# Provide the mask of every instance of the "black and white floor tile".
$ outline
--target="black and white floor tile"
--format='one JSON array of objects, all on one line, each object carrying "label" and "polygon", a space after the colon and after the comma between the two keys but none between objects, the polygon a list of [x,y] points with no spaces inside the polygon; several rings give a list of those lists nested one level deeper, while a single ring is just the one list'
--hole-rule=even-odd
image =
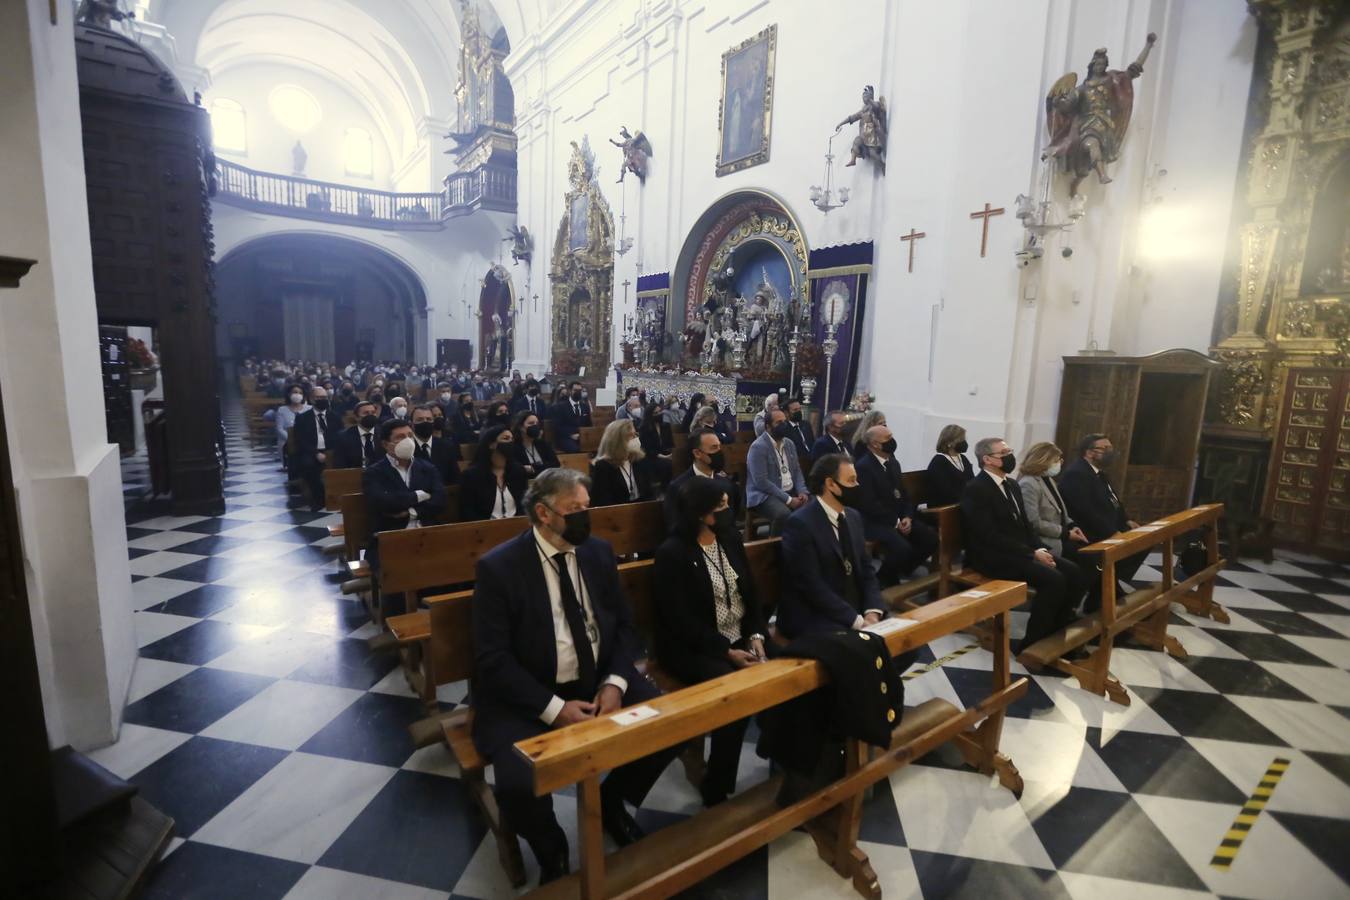
[{"label": "black and white floor tile", "polygon": [[[332,516],[291,510],[273,450],[255,450],[232,435],[224,517],[177,517],[134,497],[127,518],[140,656],[119,742],[91,756],[133,783],[177,822],[172,850],[152,874],[150,898],[490,898],[511,896],[492,846],[444,748],[411,749],[406,726],[422,714],[390,655],[371,654],[365,640],[375,632],[359,603],[339,595],[335,564],[322,550]],[[1223,574],[1217,598],[1232,612],[1227,626],[1176,612],[1171,631],[1191,654],[1184,662],[1145,649],[1121,649],[1112,667],[1132,695],[1129,707],[1088,695],[1060,677],[1038,675],[1005,724],[1002,744],[1027,781],[1020,801],[943,750],[897,773],[869,801],[861,839],[889,897],[1249,898],[1350,897],[1350,568],[1285,553],[1274,563],[1237,563]],[[690,892],[699,897],[852,897],[852,888],[818,861],[810,838],[794,832]],[[906,683],[908,704],[938,695],[958,703],[983,691],[990,657],[976,649]],[[1213,868],[1211,859],[1242,805],[1277,756],[1291,763],[1228,871]],[[649,795],[639,820],[656,828],[697,810],[697,795],[673,766]],[[970,643],[960,635],[935,642],[920,655],[924,664]],[[742,783],[764,777],[765,764],[745,745]],[[554,802],[569,833],[575,803],[565,792]],[[439,695],[447,707],[464,700],[462,685]],[[1139,580],[1161,577],[1146,565]]]}]

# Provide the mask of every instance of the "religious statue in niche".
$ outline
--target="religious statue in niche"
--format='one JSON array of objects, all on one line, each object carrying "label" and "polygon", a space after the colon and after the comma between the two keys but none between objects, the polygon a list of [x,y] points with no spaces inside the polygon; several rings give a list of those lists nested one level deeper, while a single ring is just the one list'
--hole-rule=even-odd
[{"label": "religious statue in niche", "polygon": [[501,239],[505,242],[510,241],[512,245],[510,250],[514,264],[523,260],[528,264],[532,259],[533,239],[525,226],[512,226],[507,229],[508,237]]},{"label": "religious statue in niche", "polygon": [[293,165],[293,173],[296,175],[303,175],[307,163],[308,155],[300,140],[297,139],[292,149]]},{"label": "religious statue in niche", "polygon": [[862,105],[861,109],[842,120],[836,128],[836,134],[846,125],[859,123],[859,131],[851,146],[851,157],[846,167],[854,166],[859,159],[874,159],[883,175],[885,170],[885,155],[887,135],[887,110],[884,98],[875,98],[874,87],[866,84],[862,94]]},{"label": "religious statue in niche", "polygon": [[630,134],[626,127],[620,127],[621,140],[610,139],[610,143],[620,148],[624,157],[620,172],[620,177],[616,183],[622,183],[629,170],[638,177],[641,183],[645,184],[649,161],[654,155],[650,142],[641,130],[635,135]]},{"label": "religious statue in niche", "polygon": [[1157,38],[1156,33],[1149,33],[1140,55],[1124,71],[1108,69],[1109,62],[1106,48],[1096,50],[1089,64],[1085,82],[1078,86],[1076,73],[1067,73],[1054,84],[1046,98],[1047,125],[1050,141],[1042,155],[1043,159],[1054,157],[1061,160],[1065,170],[1073,175],[1069,195],[1074,196],[1081,181],[1090,173],[1095,171],[1101,184],[1110,184],[1105,165],[1117,159],[1131,117],[1133,101],[1133,80],[1142,74],[1145,61]]}]

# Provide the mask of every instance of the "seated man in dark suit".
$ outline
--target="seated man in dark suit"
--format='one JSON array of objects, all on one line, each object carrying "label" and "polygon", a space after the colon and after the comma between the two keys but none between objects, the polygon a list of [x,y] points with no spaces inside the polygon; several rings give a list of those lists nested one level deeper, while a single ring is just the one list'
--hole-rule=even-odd
[{"label": "seated man in dark suit", "polygon": [[673,528],[678,518],[677,494],[684,483],[696,477],[708,478],[719,482],[728,497],[734,521],[739,521],[741,510],[741,492],[739,487],[724,470],[724,456],[720,438],[715,430],[704,428],[690,434],[688,445],[691,457],[691,467],[670,481],[665,493],[663,512],[668,529]]},{"label": "seated man in dark suit", "polygon": [[812,460],[811,452],[815,442],[815,436],[810,423],[805,420],[801,401],[796,398],[791,398],[784,407],[788,417],[788,436],[795,446],[801,467],[805,470],[809,470]]},{"label": "seated man in dark suit", "polygon": [[887,614],[878,581],[865,551],[863,516],[849,506],[860,490],[854,464],[846,457],[831,454],[821,458],[813,466],[808,485],[813,497],[788,518],[782,534],[782,558],[785,574],[777,615],[777,627],[785,637],[794,638],[807,634],[860,628],[880,621]]},{"label": "seated man in dark suit", "polygon": [[379,442],[377,431],[379,424],[378,409],[372,401],[362,400],[355,405],[354,412],[358,423],[335,435],[333,443],[334,461],[332,465],[336,468],[363,468],[380,460],[384,454]]},{"label": "seated man in dark suit", "polygon": [[879,542],[884,559],[878,576],[883,587],[897,584],[902,575],[909,575],[917,567],[927,562],[938,547],[937,533],[918,517],[916,508],[904,491],[901,466],[895,456],[896,442],[889,428],[883,424],[869,428],[864,437],[867,451],[855,461],[860,487],[857,508],[863,516],[866,539]]},{"label": "seated man in dark suit", "polygon": [[365,557],[374,572],[379,572],[378,543],[375,537],[379,532],[439,524],[447,505],[447,494],[444,484],[432,463],[415,458],[415,442],[411,425],[404,421],[390,420],[380,426],[381,443],[386,457],[365,468],[362,474],[362,488],[366,503],[370,530]]},{"label": "seated man in dark suit", "polygon": [[528,410],[542,419],[546,415],[547,405],[541,393],[538,383],[531,377],[525,381],[523,392],[518,396],[513,398],[510,405],[510,412],[514,415],[524,410]]},{"label": "seated man in dark suit", "polygon": [[[588,478],[573,470],[558,467],[539,474],[523,501],[533,528],[484,555],[477,563],[472,615],[475,668],[472,691],[474,744],[494,767],[496,796],[505,820],[526,840],[540,863],[542,884],[568,871],[568,842],[554,815],[551,796],[535,797],[531,768],[512,748],[516,742],[560,727],[611,714],[621,707],[654,699],[660,692],[633,667],[642,650],[621,588],[612,545],[590,535]],[[679,748],[669,748],[613,770],[601,786],[601,818],[606,831],[621,847],[636,841],[643,833],[623,804],[639,805]]]},{"label": "seated man in dark suit", "polygon": [[310,493],[311,509],[316,512],[322,509],[324,504],[324,492],[322,475],[330,450],[336,436],[336,429],[327,390],[319,385],[311,391],[311,408],[297,415],[291,430],[294,442],[295,452],[292,458],[295,472],[305,483]]},{"label": "seated man in dark suit", "polygon": [[458,483],[459,470],[460,448],[450,436],[435,437],[437,403],[429,402],[420,405],[412,410],[411,418],[415,443],[414,452],[415,457],[432,463],[446,485]]},{"label": "seated man in dark suit", "polygon": [[1030,601],[1031,611],[1024,637],[1017,648],[1019,652],[1074,621],[1076,606],[1084,595],[1085,583],[1081,570],[1072,563],[1053,554],[1041,544],[1027,519],[1020,489],[1011,476],[1016,466],[1015,455],[1002,438],[984,438],[975,444],[975,457],[983,469],[964,488],[960,504],[962,531],[965,540],[967,564],[988,578],[1024,581],[1037,593]]},{"label": "seated man in dark suit", "polygon": [[587,427],[593,426],[592,409],[586,387],[580,381],[574,381],[569,384],[569,396],[576,402],[577,414],[581,425]]},{"label": "seated man in dark suit", "polygon": [[[1079,526],[1090,542],[1094,543],[1111,537],[1117,533],[1138,527],[1138,523],[1129,518],[1123,504],[1111,485],[1105,469],[1114,462],[1116,455],[1109,437],[1103,434],[1087,434],[1079,443],[1080,458],[1067,466],[1058,479],[1058,486],[1070,518]],[[1114,568],[1117,579],[1129,583],[1148,554],[1143,552],[1117,561]]]},{"label": "seated man in dark suit", "polygon": [[580,384],[574,382],[569,395],[553,405],[551,410],[554,426],[554,442],[558,453],[571,453],[580,451],[580,428],[587,423],[589,415],[583,416],[584,409],[582,401],[582,393]]},{"label": "seated man in dark suit", "polygon": [[828,454],[839,453],[851,458],[853,454],[844,435],[845,427],[845,417],[843,412],[835,410],[828,413],[825,418],[824,431],[821,436],[817,438],[811,448],[811,459],[817,459]]}]

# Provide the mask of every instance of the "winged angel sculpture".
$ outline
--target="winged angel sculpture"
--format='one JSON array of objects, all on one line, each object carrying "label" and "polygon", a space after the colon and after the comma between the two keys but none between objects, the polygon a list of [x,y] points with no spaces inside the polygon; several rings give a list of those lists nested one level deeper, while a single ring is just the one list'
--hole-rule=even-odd
[{"label": "winged angel sculpture", "polygon": [[639,130],[636,135],[631,134],[626,127],[620,127],[621,140],[610,139],[610,143],[620,148],[623,155],[623,165],[620,171],[620,177],[616,183],[622,183],[627,172],[632,171],[644,185],[650,158],[654,155],[650,142],[643,132]]},{"label": "winged angel sculpture", "polygon": [[1096,50],[1089,64],[1085,81],[1079,86],[1076,73],[1067,73],[1055,82],[1046,98],[1047,125],[1050,141],[1042,155],[1042,160],[1052,156],[1061,160],[1065,169],[1073,175],[1069,193],[1072,198],[1083,178],[1095,170],[1101,184],[1111,183],[1105,166],[1117,159],[1131,117],[1133,101],[1133,80],[1142,74],[1145,61],[1158,36],[1151,32],[1138,58],[1123,71],[1108,69],[1109,59],[1105,48]]}]

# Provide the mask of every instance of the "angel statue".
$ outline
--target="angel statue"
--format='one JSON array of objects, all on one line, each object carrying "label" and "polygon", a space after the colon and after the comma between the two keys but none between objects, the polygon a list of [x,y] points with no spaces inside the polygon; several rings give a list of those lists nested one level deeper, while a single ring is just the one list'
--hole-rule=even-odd
[{"label": "angel statue", "polygon": [[507,228],[508,237],[502,239],[504,243],[508,241],[512,242],[511,253],[514,264],[524,260],[527,264],[531,261],[533,240],[525,226],[511,226]]},{"label": "angel statue", "polygon": [[850,159],[846,166],[855,166],[858,159],[874,159],[884,174],[885,162],[885,151],[887,136],[887,113],[885,99],[874,99],[874,89],[872,85],[866,85],[862,94],[863,107],[839,123],[836,129],[836,134],[846,125],[859,122],[859,133],[852,142]]},{"label": "angel statue", "polygon": [[1050,141],[1042,155],[1042,160],[1052,156],[1062,159],[1066,170],[1073,174],[1069,196],[1076,195],[1079,184],[1091,172],[1095,170],[1102,185],[1112,182],[1106,171],[1106,164],[1116,160],[1131,117],[1133,100],[1132,80],[1140,76],[1149,53],[1157,38],[1156,33],[1148,33],[1144,49],[1125,71],[1108,69],[1108,56],[1105,48],[1096,50],[1088,66],[1086,80],[1078,86],[1076,73],[1067,73],[1054,84],[1046,98],[1047,125]]},{"label": "angel statue", "polygon": [[620,148],[623,155],[623,163],[617,183],[622,183],[628,171],[633,172],[644,185],[647,172],[649,159],[654,155],[650,142],[641,130],[635,135],[630,134],[626,127],[621,127],[620,132],[622,141],[610,139],[610,143]]}]

